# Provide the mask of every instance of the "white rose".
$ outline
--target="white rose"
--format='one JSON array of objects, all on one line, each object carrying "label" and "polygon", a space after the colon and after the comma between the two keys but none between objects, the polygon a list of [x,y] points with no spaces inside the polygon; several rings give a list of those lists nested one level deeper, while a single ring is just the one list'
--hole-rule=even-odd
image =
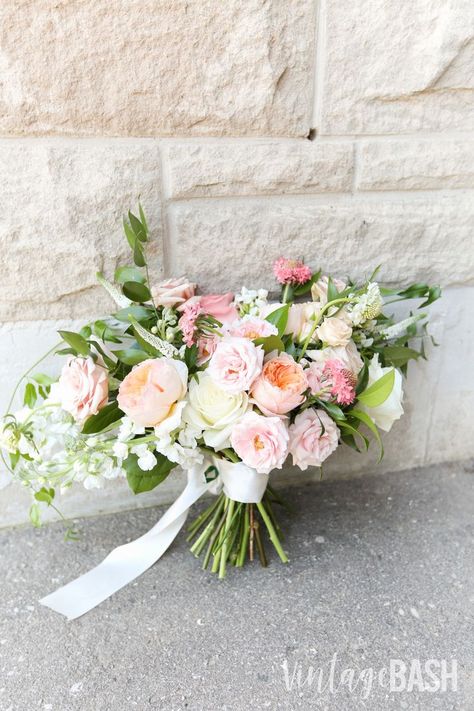
[{"label": "white rose", "polygon": [[352,329],[343,319],[336,317],[328,317],[330,318],[325,318],[323,322],[316,330],[317,335],[322,342],[330,346],[346,346],[350,341],[352,333]]},{"label": "white rose", "polygon": [[392,391],[386,400],[380,405],[373,408],[369,408],[361,405],[361,407],[373,420],[378,427],[387,432],[390,430],[394,422],[399,419],[404,412],[402,405],[403,394],[402,387],[402,378],[401,374],[397,369],[390,367],[382,367],[378,361],[378,354],[373,356],[369,366],[369,375],[367,387],[368,387],[378,380],[384,375],[394,369],[395,375],[394,385]]},{"label": "white rose", "polygon": [[353,374],[358,375],[363,366],[363,361],[358,351],[354,341],[350,340],[346,346],[328,347],[317,350],[310,350],[306,352],[306,357],[311,359],[316,362],[324,364],[328,360],[339,359]]},{"label": "white rose", "polygon": [[233,424],[242,417],[249,408],[249,401],[247,393],[243,392],[237,393],[230,393],[221,389],[205,371],[190,382],[187,399],[187,405],[183,414],[183,419],[195,429],[202,433],[205,444],[218,450],[230,446],[230,436]]}]

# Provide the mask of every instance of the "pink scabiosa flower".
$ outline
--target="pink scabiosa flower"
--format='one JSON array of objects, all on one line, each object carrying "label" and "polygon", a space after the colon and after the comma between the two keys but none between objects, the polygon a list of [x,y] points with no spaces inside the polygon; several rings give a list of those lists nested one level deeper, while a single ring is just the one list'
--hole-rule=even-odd
[{"label": "pink scabiosa flower", "polygon": [[301,470],[305,470],[310,466],[319,466],[337,449],[340,432],[335,423],[324,410],[307,409],[297,415],[294,422],[289,429],[290,440],[289,449],[293,459],[293,465],[298,466]]},{"label": "pink scabiosa flower", "polygon": [[354,401],[356,394],[355,387],[357,383],[357,378],[341,361],[335,359],[326,361],[323,371],[323,375],[331,382],[331,393],[336,399],[337,403],[344,405],[349,405]]},{"label": "pink scabiosa flower", "polygon": [[253,468],[260,473],[268,473],[275,468],[281,469],[287,455],[289,438],[288,429],[284,422],[279,417],[266,417],[253,412],[247,412],[233,428],[231,436],[231,444],[235,451],[246,465]]},{"label": "pink scabiosa flower", "polygon": [[301,261],[288,259],[280,256],[273,264],[273,272],[278,282],[283,285],[290,284],[300,285],[305,283],[311,279],[312,273],[310,268]]},{"label": "pink scabiosa flower", "polygon": [[196,322],[199,316],[203,312],[199,301],[190,299],[184,305],[182,309],[182,315],[179,320],[178,324],[183,334],[183,342],[190,348],[195,342]]}]

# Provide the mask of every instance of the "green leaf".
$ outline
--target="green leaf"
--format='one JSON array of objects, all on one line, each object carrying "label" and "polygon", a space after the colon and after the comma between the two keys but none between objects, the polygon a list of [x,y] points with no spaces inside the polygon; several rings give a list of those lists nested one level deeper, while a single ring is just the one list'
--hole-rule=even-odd
[{"label": "green leaf", "polygon": [[319,270],[312,275],[311,279],[306,282],[302,285],[293,287],[294,295],[297,296],[301,296],[309,292],[314,284],[318,281],[321,276],[321,270]]},{"label": "green leaf", "polygon": [[364,391],[367,386],[368,379],[369,375],[368,362],[364,358],[364,364],[361,370],[358,375],[358,378],[356,388],[356,392],[357,396],[360,392]]},{"label": "green leaf", "polygon": [[122,284],[129,281],[134,282],[144,283],[146,281],[145,277],[141,271],[137,268],[133,266],[123,266],[119,267],[115,270],[114,279],[117,283]]},{"label": "green leaf", "polygon": [[32,504],[29,510],[29,515],[30,521],[34,527],[38,528],[41,526],[40,511],[39,506],[37,503],[33,503],[35,504]]},{"label": "green leaf", "polygon": [[281,339],[283,335],[288,321],[288,317],[290,305],[286,304],[273,311],[267,316],[265,320],[274,325],[278,329],[278,333]]},{"label": "green leaf", "polygon": [[91,434],[103,431],[107,427],[120,419],[124,414],[120,409],[116,402],[112,402],[101,409],[97,414],[93,415],[87,419],[83,426],[82,431],[83,434]]},{"label": "green leaf", "polygon": [[279,352],[285,351],[285,346],[283,342],[279,336],[271,335],[267,337],[258,338],[253,341],[256,346],[262,345],[263,349],[266,354],[276,350]]},{"label": "green leaf", "polygon": [[147,234],[148,234],[148,230],[149,231],[147,222],[144,211],[140,202],[138,203],[139,209],[139,211],[140,219],[144,227]]},{"label": "green leaf", "polygon": [[428,294],[428,298],[424,302],[420,304],[418,308],[422,308],[429,305],[439,298],[441,297],[441,289],[439,286],[429,287]]},{"label": "green leaf", "polygon": [[89,355],[89,345],[83,336],[77,333],[68,331],[61,330],[58,332],[62,339],[68,343],[71,347],[78,355],[87,356]]},{"label": "green leaf", "polygon": [[386,346],[381,352],[382,355],[386,364],[398,367],[405,365],[408,361],[413,359],[415,360],[420,357],[420,353],[417,351],[408,347],[395,345],[393,346]]},{"label": "green leaf", "polygon": [[32,379],[38,384],[43,386],[48,387],[54,382],[55,382],[55,379],[50,376],[47,375],[42,373],[38,373],[34,375],[33,374]]},{"label": "green leaf", "polygon": [[124,283],[122,288],[124,295],[132,301],[139,303],[142,303],[150,300],[151,296],[150,292],[147,286],[141,283],[133,281],[128,281]]},{"label": "green leaf", "polygon": [[392,368],[389,372],[385,374],[362,392],[358,396],[358,400],[363,403],[367,407],[372,408],[377,407],[387,400],[393,389],[395,381],[395,370]]},{"label": "green leaf", "polygon": [[37,400],[37,395],[35,387],[32,383],[28,383],[25,388],[23,401],[26,406],[31,409],[33,408]]},{"label": "green leaf", "polygon": [[133,366],[140,363],[145,360],[150,358],[150,355],[148,353],[136,348],[130,348],[123,350],[113,351],[114,355],[122,362],[127,365]]},{"label": "green leaf", "polygon": [[339,293],[330,275],[328,278],[327,301],[328,303],[335,300],[339,298]]},{"label": "green leaf", "polygon": [[136,242],[137,240],[135,235],[132,229],[128,223],[127,222],[125,218],[123,218],[123,228],[128,242],[131,249],[134,250],[135,248]]},{"label": "green leaf", "polygon": [[348,414],[352,417],[356,418],[366,426],[374,435],[379,446],[380,452],[379,458],[379,462],[381,461],[384,455],[384,449],[381,437],[377,427],[370,416],[366,413],[362,411],[357,409],[352,409]]},{"label": "green leaf", "polygon": [[333,419],[338,420],[345,420],[345,415],[341,408],[338,405],[320,400],[318,402],[318,406],[325,410]]},{"label": "green leaf", "polygon": [[174,467],[176,467],[176,463],[169,461],[163,454],[154,452],[158,462],[154,468],[148,471],[143,471],[138,465],[138,458],[136,454],[131,454],[124,460],[123,465],[126,471],[128,483],[133,493],[137,494],[149,491],[153,489],[159,484],[164,481]]},{"label": "green leaf", "polygon": [[151,317],[152,313],[151,309],[144,306],[138,305],[132,305],[122,309],[115,313],[114,317],[121,322],[130,323],[130,317],[135,318],[139,322],[147,320]]},{"label": "green leaf", "polygon": [[145,267],[146,263],[143,252],[143,248],[138,240],[136,240],[133,255],[134,262],[136,266],[141,267]]},{"label": "green leaf", "polygon": [[34,494],[34,498],[38,501],[47,503],[50,506],[55,496],[55,492],[54,488],[50,488],[42,487],[39,491]]},{"label": "green leaf", "polygon": [[337,424],[340,429],[352,435],[355,439],[356,437],[360,438],[363,442],[366,452],[369,447],[369,440],[360,432],[352,425],[343,421],[339,422],[338,420]]},{"label": "green leaf", "polygon": [[134,233],[138,240],[142,242],[146,242],[147,240],[146,230],[138,218],[129,210],[128,215],[132,229]]}]

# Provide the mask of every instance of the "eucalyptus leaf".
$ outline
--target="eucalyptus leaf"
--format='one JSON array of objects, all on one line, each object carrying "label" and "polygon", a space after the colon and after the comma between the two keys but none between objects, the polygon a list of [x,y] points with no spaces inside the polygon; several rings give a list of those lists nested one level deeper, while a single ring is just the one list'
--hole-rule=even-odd
[{"label": "eucalyptus leaf", "polygon": [[122,284],[129,281],[134,282],[145,283],[146,280],[144,275],[137,267],[133,266],[123,266],[119,267],[115,270],[114,279],[117,283]]},{"label": "eucalyptus leaf", "polygon": [[130,247],[133,251],[135,248],[136,242],[137,240],[135,235],[131,227],[127,222],[125,218],[123,220],[123,229]]},{"label": "eucalyptus leaf", "polygon": [[134,281],[128,281],[123,284],[122,289],[125,296],[134,302],[141,303],[147,302],[151,299],[151,295],[149,290],[147,286],[141,283]]},{"label": "eucalyptus leaf", "polygon": [[134,249],[133,253],[133,257],[135,265],[139,267],[145,267],[146,263],[144,256],[143,249],[139,241],[136,240]]},{"label": "eucalyptus leaf", "polygon": [[130,211],[128,213],[130,224],[134,233],[138,240],[142,242],[147,242],[147,236],[146,231],[144,227],[138,218]]},{"label": "eucalyptus leaf", "polygon": [[140,322],[148,320],[152,315],[152,311],[151,309],[141,305],[131,305],[127,307],[120,310],[114,314],[114,317],[121,322],[130,323],[131,317],[137,320],[136,321]]},{"label": "eucalyptus leaf", "polygon": [[140,363],[145,360],[150,359],[150,354],[146,352],[139,349],[133,348],[129,348],[124,350],[113,351],[114,355],[123,363],[133,366]]}]

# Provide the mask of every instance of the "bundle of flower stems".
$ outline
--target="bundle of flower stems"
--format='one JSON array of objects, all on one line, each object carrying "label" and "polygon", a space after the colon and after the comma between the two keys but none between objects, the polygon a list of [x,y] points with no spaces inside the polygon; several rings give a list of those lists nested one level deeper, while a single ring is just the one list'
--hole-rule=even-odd
[{"label": "bundle of flower stems", "polygon": [[261,503],[245,503],[237,502],[221,493],[212,504],[201,513],[188,528],[188,541],[195,539],[190,550],[197,558],[204,554],[202,567],[218,574],[219,578],[225,578],[227,563],[242,568],[247,558],[252,562],[257,555],[262,566],[266,567],[268,563],[264,545],[264,532],[265,530],[281,561],[286,564],[288,560],[281,543],[282,533],[276,519],[273,507],[275,503],[286,506],[282,499],[271,487],[267,487]]}]

